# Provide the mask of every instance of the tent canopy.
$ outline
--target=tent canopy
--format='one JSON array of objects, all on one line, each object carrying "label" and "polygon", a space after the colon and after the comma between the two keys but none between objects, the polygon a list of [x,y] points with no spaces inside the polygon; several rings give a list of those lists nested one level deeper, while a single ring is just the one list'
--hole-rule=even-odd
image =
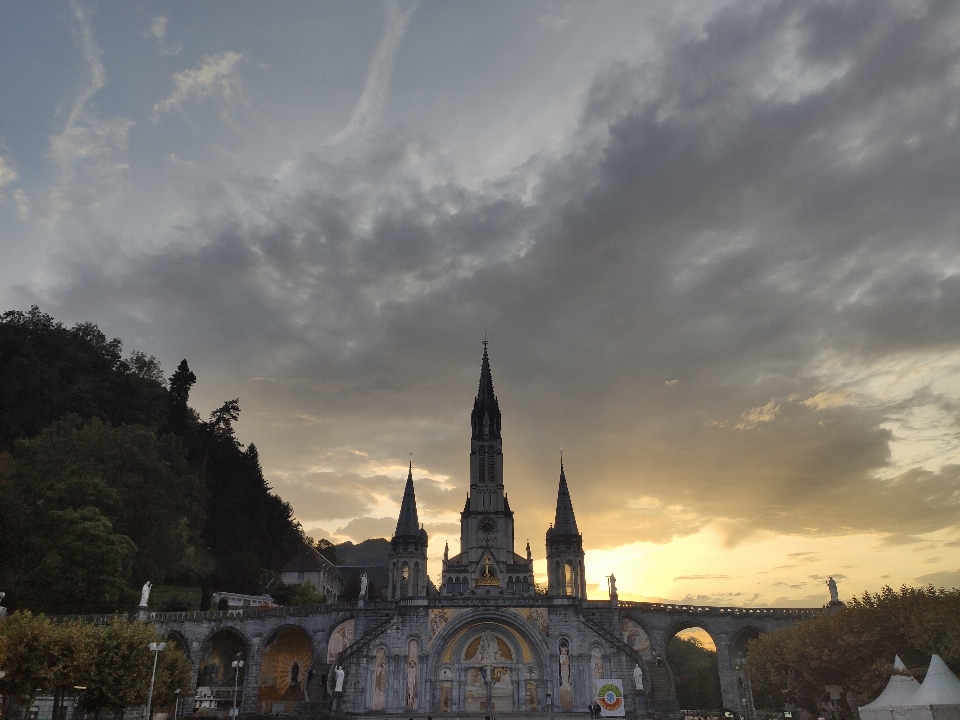
[{"label": "tent canopy", "polygon": [[911,704],[916,705],[955,705],[960,704],[960,680],[952,672],[939,655],[933,654],[924,682],[914,695]]},{"label": "tent canopy", "polygon": [[[912,698],[922,686],[911,676],[894,674],[890,678],[886,687],[883,691],[875,700],[860,709],[871,709],[908,706],[912,704]],[[906,670],[905,666],[899,656],[895,656],[894,667],[899,670]]]}]

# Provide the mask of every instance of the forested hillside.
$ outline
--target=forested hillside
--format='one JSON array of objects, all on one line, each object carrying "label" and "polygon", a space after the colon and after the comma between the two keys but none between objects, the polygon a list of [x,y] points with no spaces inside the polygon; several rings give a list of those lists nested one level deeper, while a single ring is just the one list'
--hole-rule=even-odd
[{"label": "forested hillside", "polygon": [[6,592],[5,606],[55,613],[82,613],[134,608],[145,580],[161,585],[201,588],[205,599],[213,589],[259,593],[268,570],[276,571],[305,541],[289,505],[273,493],[263,475],[255,445],[242,446],[232,429],[241,409],[237,400],[227,401],[204,422],[187,402],[197,379],[184,359],[167,382],[156,358],[134,351],[124,359],[120,339],[108,340],[94,323],[82,323],[69,329],[35,307],[28,312],[8,312],[0,316],[0,588]]}]

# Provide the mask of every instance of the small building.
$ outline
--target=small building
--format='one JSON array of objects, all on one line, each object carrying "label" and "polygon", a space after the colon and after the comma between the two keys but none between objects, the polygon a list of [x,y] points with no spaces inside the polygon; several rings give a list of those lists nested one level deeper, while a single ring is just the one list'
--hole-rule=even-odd
[{"label": "small building", "polygon": [[280,575],[281,582],[287,585],[302,584],[309,581],[326,598],[327,602],[337,602],[343,589],[343,579],[335,566],[314,548],[310,546],[304,546],[293,559],[282,568]]},{"label": "small building", "polygon": [[268,607],[276,607],[276,604],[270,595],[250,595],[226,592],[216,592],[212,594],[212,601],[215,608],[218,606],[221,600],[226,600],[227,609],[257,608]]}]

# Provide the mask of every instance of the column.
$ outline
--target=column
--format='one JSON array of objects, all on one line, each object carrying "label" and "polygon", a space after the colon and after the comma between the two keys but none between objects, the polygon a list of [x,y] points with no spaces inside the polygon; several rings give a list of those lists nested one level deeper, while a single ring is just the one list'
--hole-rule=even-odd
[{"label": "column", "polygon": [[740,710],[740,706],[737,688],[736,673],[730,653],[730,643],[726,634],[718,634],[716,638],[718,666],[723,704],[727,708]]}]

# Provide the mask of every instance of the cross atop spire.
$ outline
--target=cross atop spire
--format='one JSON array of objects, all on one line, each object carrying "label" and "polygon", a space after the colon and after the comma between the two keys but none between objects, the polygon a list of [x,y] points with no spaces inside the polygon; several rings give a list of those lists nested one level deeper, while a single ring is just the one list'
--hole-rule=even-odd
[{"label": "cross atop spire", "polygon": [[484,347],[478,392],[471,418],[473,439],[500,439],[501,417],[498,402],[493,388],[492,377],[487,349],[487,341],[485,336],[483,343]]}]

